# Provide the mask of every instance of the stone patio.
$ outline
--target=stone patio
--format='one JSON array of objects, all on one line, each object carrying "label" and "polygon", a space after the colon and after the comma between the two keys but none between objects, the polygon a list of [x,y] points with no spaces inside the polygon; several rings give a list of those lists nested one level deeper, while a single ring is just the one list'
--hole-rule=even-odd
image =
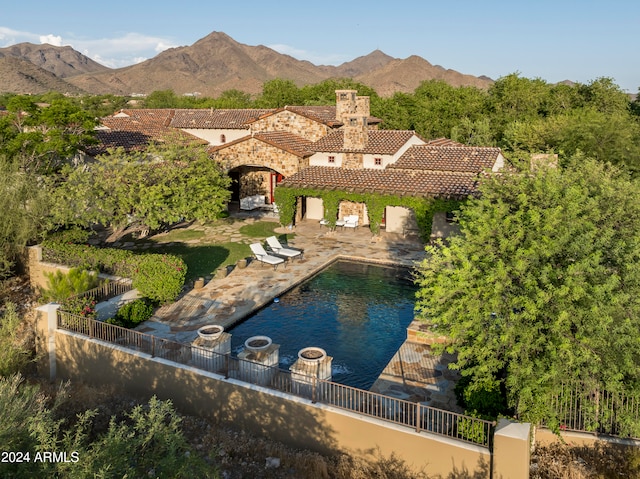
[{"label": "stone patio", "polygon": [[[247,315],[269,303],[291,288],[309,278],[337,259],[349,259],[413,267],[425,257],[424,244],[417,238],[383,232],[378,236],[373,236],[367,226],[333,231],[319,225],[319,221],[303,220],[291,229],[280,227],[275,230],[277,234],[294,233],[295,237],[289,241],[289,247],[305,250],[303,258],[291,260],[275,268],[252,259],[245,268],[236,267],[225,277],[207,278],[203,287],[191,289],[174,303],[160,308],[151,319],[140,326],[139,331],[180,342],[191,343],[197,336],[197,329],[206,324],[219,324],[228,329]],[[428,346],[406,341],[373,386],[372,391],[458,412],[453,393],[454,378],[446,366],[451,358],[437,358],[432,355]],[[258,242],[265,239],[248,238],[239,233],[239,228],[247,222],[277,220],[270,215],[253,213],[236,222],[207,227],[205,238],[188,243],[234,241],[246,243]]]}]

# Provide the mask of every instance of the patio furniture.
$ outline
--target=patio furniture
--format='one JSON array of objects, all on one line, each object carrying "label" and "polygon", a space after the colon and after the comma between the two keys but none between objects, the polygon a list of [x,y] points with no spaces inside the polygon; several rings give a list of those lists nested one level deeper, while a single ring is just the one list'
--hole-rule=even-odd
[{"label": "patio furniture", "polygon": [[275,255],[282,256],[289,258],[293,258],[298,256],[302,257],[303,252],[300,250],[288,248],[283,246],[279,241],[276,236],[271,236],[266,239],[268,245]]},{"label": "patio furniture", "polygon": [[358,227],[359,216],[357,215],[348,215],[350,216],[345,216],[344,221],[344,227],[350,228],[354,228],[354,229]]},{"label": "patio furniture", "polygon": [[251,210],[262,207],[266,206],[266,199],[265,195],[255,195],[251,196],[248,196],[240,199],[240,209],[245,210]]},{"label": "patio furniture", "polygon": [[267,253],[263,246],[259,243],[255,243],[250,245],[251,250],[254,255],[258,261],[262,263],[266,263],[274,266],[274,270],[276,269],[278,264],[284,263],[284,259],[280,257],[271,255]]}]

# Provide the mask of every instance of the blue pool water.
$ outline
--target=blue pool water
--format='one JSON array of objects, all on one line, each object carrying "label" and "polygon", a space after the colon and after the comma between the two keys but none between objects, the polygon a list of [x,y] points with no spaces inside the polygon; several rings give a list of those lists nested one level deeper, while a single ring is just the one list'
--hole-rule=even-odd
[{"label": "blue pool water", "polygon": [[268,335],[279,347],[280,368],[287,369],[297,358],[299,349],[311,346],[323,348],[333,358],[332,369],[333,381],[362,389],[369,389],[406,338],[406,329],[412,320],[416,287],[411,280],[408,270],[369,264],[340,261],[333,264],[311,279],[286,293],[271,304],[244,320],[228,331],[232,334],[232,351],[236,354],[241,351],[247,338],[257,335]]}]

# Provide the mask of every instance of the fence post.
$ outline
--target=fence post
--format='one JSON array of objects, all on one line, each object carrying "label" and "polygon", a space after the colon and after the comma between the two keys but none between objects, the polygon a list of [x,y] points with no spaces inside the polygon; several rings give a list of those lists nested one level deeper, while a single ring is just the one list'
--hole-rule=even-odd
[{"label": "fence post", "polygon": [[95,334],[94,330],[95,326],[95,321],[90,319],[89,320],[89,336],[90,338],[94,338]]},{"label": "fence post", "polygon": [[228,354],[225,354],[225,379],[229,379],[230,375],[229,376],[230,364],[230,354],[226,353]]},{"label": "fence post", "polygon": [[155,357],[155,336],[151,335],[151,357]]},{"label": "fence post", "polygon": [[314,405],[317,401],[317,394],[316,390],[317,386],[317,377],[312,377],[312,403],[314,403]]},{"label": "fence post", "polygon": [[419,402],[415,403],[416,412],[415,416],[416,420],[416,432],[420,434],[421,428],[421,406]]}]

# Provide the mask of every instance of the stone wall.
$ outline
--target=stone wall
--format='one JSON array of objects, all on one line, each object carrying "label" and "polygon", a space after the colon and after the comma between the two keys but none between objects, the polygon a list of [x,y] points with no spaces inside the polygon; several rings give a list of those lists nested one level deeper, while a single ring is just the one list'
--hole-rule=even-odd
[{"label": "stone wall", "polygon": [[363,153],[349,152],[350,153],[345,152],[343,155],[342,167],[350,169],[363,169]]},{"label": "stone wall", "polygon": [[331,131],[331,128],[324,124],[308,118],[291,111],[285,110],[268,116],[253,123],[251,126],[251,132],[262,132],[285,131],[295,134],[310,141],[316,141],[325,136]]},{"label": "stone wall", "polygon": [[342,219],[346,216],[353,215],[358,215],[359,219],[358,226],[367,225],[369,222],[365,203],[358,203],[346,201],[342,201],[339,206],[339,213],[338,218]]},{"label": "stone wall", "polygon": [[271,169],[287,177],[292,175],[301,169],[308,166],[308,159],[304,159],[254,138],[230,146],[221,150],[216,154],[216,158],[223,166],[227,171],[238,167],[246,165],[263,167]]}]

